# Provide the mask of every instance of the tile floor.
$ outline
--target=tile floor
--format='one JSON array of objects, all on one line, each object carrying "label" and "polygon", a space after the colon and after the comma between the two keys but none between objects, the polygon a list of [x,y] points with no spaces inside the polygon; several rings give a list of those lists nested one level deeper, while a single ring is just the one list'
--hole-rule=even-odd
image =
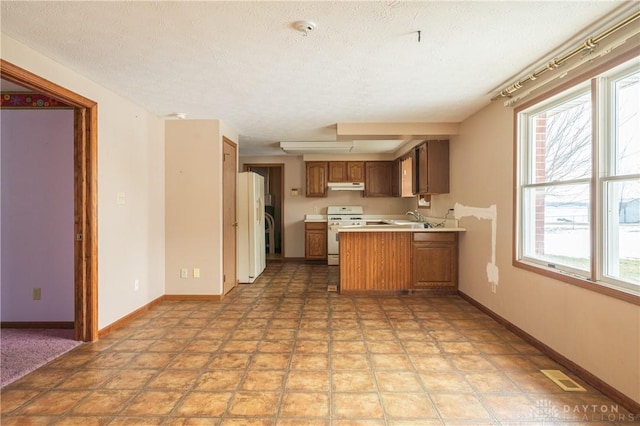
[{"label": "tile floor", "polygon": [[327,291],[327,284],[337,282],[337,267],[288,263],[272,263],[255,284],[238,286],[222,302],[186,302],[166,301],[97,342],[81,346],[1,391],[2,425],[335,425],[430,425],[601,424],[631,424],[631,414],[582,382],[587,393],[565,393],[541,374],[539,368],[561,368],[543,354],[458,297],[419,296],[347,297]]}]

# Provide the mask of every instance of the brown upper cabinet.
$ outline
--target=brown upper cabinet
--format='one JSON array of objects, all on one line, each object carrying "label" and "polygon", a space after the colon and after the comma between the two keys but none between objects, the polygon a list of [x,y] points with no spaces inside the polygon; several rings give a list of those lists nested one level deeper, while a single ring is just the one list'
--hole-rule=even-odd
[{"label": "brown upper cabinet", "polygon": [[328,162],[306,162],[306,197],[327,197],[328,168]]},{"label": "brown upper cabinet", "polygon": [[413,168],[414,174],[414,181],[413,190],[414,194],[440,194],[449,192],[449,141],[437,141],[426,141],[415,148],[415,163]]},{"label": "brown upper cabinet", "polygon": [[397,186],[398,180],[393,178],[394,165],[394,161],[367,161],[365,164],[365,184],[364,197],[393,197],[396,192],[393,187],[395,181]]},{"label": "brown upper cabinet", "polygon": [[364,182],[364,161],[328,161],[329,174],[328,181],[331,182]]}]

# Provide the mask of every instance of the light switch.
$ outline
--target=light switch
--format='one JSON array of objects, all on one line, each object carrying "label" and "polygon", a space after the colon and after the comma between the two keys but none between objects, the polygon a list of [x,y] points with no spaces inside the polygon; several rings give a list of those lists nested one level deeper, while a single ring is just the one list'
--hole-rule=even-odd
[{"label": "light switch", "polygon": [[117,205],[125,205],[125,193],[123,192],[118,192],[117,195]]},{"label": "light switch", "polygon": [[200,278],[200,268],[194,268],[193,271],[193,277],[196,278]]}]

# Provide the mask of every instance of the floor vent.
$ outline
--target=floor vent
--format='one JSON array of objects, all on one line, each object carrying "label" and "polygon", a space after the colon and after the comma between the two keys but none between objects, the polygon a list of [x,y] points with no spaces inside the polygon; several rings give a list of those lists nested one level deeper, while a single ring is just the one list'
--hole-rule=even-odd
[{"label": "floor vent", "polygon": [[559,370],[540,370],[541,372],[561,388],[565,391],[570,392],[586,392],[586,389],[584,388],[576,382],[561,371]]},{"label": "floor vent", "polygon": [[332,285],[328,285],[327,290],[329,292],[337,292],[337,288],[338,286],[334,284]]}]

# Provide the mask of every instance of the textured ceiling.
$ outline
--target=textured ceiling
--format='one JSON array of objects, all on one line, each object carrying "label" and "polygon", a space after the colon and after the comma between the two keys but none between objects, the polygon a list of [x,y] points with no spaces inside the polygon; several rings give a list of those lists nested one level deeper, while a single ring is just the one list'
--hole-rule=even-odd
[{"label": "textured ceiling", "polygon": [[[268,153],[267,146],[276,153],[279,140],[335,140],[337,122],[459,122],[486,105],[494,91],[569,39],[622,5],[619,1],[460,2],[450,1],[409,2],[395,1],[359,2],[220,2],[216,1],[134,2],[48,2],[1,1],[1,26],[2,32],[163,117],[175,112],[187,113],[188,118],[219,118],[239,132],[241,154]],[[292,26],[295,21],[303,19],[314,21],[318,27],[306,37]]]}]

